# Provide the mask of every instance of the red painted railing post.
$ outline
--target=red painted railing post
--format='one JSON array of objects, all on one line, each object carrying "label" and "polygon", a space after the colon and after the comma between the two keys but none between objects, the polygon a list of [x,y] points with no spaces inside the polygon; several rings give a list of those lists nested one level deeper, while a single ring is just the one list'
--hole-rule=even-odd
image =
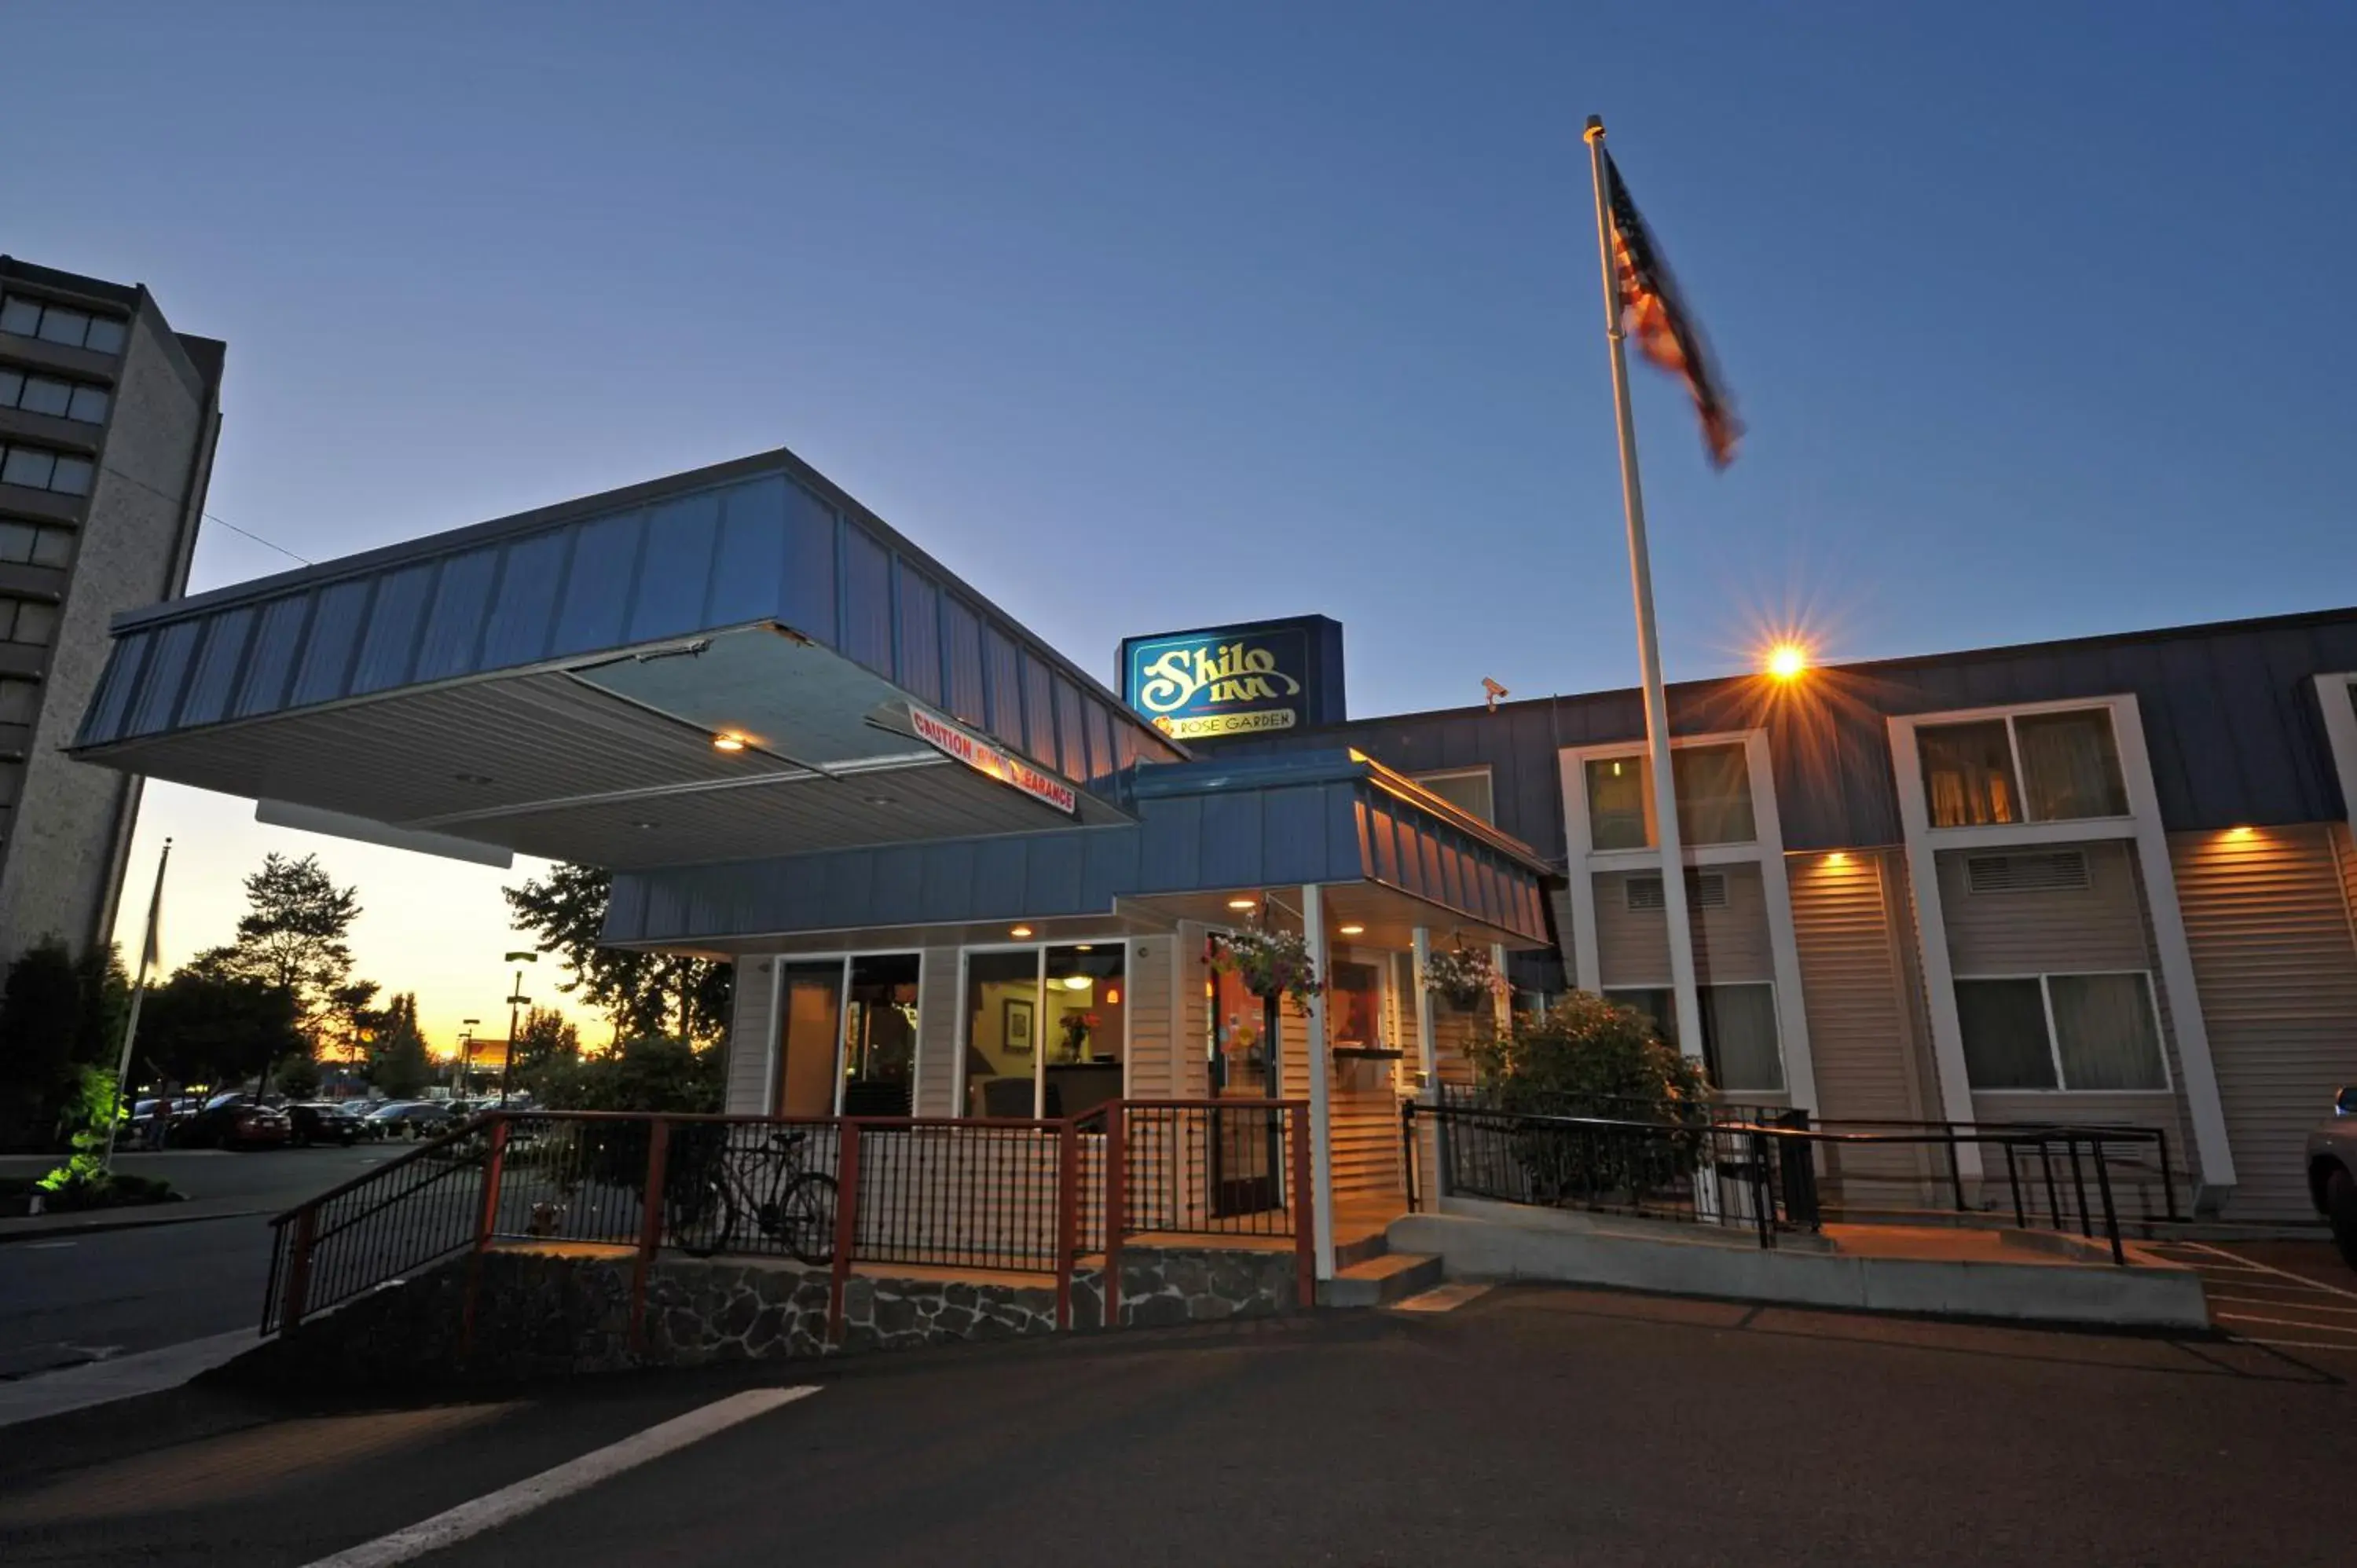
[{"label": "red painted railing post", "polygon": [[1312,1187],[1312,1171],[1309,1130],[1304,1109],[1297,1102],[1285,1109],[1290,1126],[1291,1176],[1289,1198],[1296,1239],[1297,1305],[1305,1309],[1316,1304],[1315,1196]]},{"label": "red painted railing post", "polygon": [[1123,1241],[1127,1223],[1127,1181],[1126,1101],[1116,1098],[1106,1103],[1107,1129],[1103,1219],[1104,1240],[1102,1287],[1103,1328],[1120,1326]]},{"label": "red painted railing post", "polygon": [[859,1185],[860,1128],[856,1121],[845,1120],[840,1122],[837,1183],[837,1208],[829,1306],[828,1340],[840,1345],[843,1336],[845,1294],[853,1265],[856,1240]]},{"label": "red painted railing post", "polygon": [[658,1117],[651,1124],[644,1194],[630,1311],[630,1344],[633,1353],[643,1349],[645,1295],[653,1259],[661,1240],[670,1122]]},{"label": "red painted railing post", "polygon": [[495,1234],[510,1125],[506,1114],[494,1112],[490,1123],[476,1235],[470,1255],[463,1313],[460,1353],[462,1359],[471,1353],[482,1256]]},{"label": "red painted railing post", "polygon": [[305,1312],[317,1210],[317,1204],[306,1204],[296,1214],[282,1322],[285,1328],[292,1328],[299,1323]]},{"label": "red painted railing post", "polygon": [[1057,1282],[1057,1326],[1062,1331],[1072,1327],[1071,1288],[1079,1239],[1080,1178],[1077,1130],[1073,1120],[1067,1118],[1060,1122],[1058,1144]]}]

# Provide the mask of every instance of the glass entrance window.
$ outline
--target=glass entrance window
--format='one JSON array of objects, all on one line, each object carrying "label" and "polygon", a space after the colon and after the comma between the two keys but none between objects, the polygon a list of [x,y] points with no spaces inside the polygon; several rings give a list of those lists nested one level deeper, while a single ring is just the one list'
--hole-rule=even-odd
[{"label": "glass entrance window", "polygon": [[1049,1117],[1075,1116],[1121,1095],[1124,1078],[1126,993],[1125,942],[1114,941],[1052,947],[1046,950],[1042,1044],[1045,1114]]},{"label": "glass entrance window", "polygon": [[1035,1115],[1037,1069],[1041,1036],[1041,950],[1029,948],[1016,950],[971,952],[967,958],[967,1026],[964,1055],[965,1115],[979,1117],[1028,1118]]},{"label": "glass entrance window", "polygon": [[854,1116],[905,1116],[911,1113],[920,961],[918,954],[866,955],[852,960],[845,998],[842,1113]]},{"label": "glass entrance window", "polygon": [[841,959],[812,962],[780,962],[779,1057],[774,1090],[774,1109],[780,1115],[824,1117],[835,1111],[835,1072],[844,968]]}]

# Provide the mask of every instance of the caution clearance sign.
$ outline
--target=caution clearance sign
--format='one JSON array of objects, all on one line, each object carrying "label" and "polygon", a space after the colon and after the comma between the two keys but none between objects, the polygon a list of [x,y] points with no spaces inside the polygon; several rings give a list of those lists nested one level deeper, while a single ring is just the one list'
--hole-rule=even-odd
[{"label": "caution clearance sign", "polygon": [[1002,749],[977,737],[913,703],[909,710],[916,737],[976,771],[1013,788],[1067,814],[1077,814],[1077,793],[1071,786]]}]

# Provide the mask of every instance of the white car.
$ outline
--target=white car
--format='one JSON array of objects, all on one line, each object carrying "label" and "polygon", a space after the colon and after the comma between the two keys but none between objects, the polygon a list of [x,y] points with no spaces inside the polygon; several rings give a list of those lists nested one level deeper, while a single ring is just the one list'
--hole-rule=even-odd
[{"label": "white car", "polygon": [[2309,1190],[2317,1208],[2330,1221],[2338,1249],[2352,1269],[2357,1269],[2357,1086],[2341,1087],[2335,1100],[2332,1117],[2309,1133],[2306,1146]]}]

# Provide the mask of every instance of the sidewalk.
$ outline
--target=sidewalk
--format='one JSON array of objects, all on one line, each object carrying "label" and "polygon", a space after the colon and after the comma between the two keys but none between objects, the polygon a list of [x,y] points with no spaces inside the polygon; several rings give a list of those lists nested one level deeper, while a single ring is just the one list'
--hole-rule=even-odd
[{"label": "sidewalk", "polygon": [[252,1196],[233,1196],[124,1207],[116,1208],[47,1213],[38,1216],[0,1219],[0,1247],[11,1242],[166,1225],[260,1217],[278,1213],[278,1209],[256,1207]]},{"label": "sidewalk", "polygon": [[0,1428],[69,1412],[178,1387],[199,1374],[222,1364],[261,1342],[258,1333],[250,1327],[13,1380],[0,1380]]}]

